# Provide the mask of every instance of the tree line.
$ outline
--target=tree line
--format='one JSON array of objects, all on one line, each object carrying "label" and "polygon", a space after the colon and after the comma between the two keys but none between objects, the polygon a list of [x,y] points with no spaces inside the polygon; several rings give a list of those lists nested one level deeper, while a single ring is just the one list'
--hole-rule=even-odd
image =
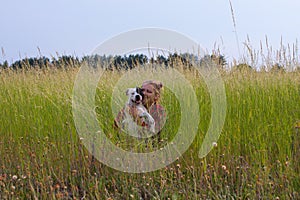
[{"label": "tree line", "polygon": [[[204,63],[208,61],[211,62],[220,68],[224,68],[227,64],[227,62],[224,55],[219,55],[213,54],[209,55],[205,55],[199,59],[197,55],[186,53],[182,54],[174,53],[166,56],[162,55],[157,55],[154,59],[154,57],[149,58],[143,54],[133,54],[121,56],[121,55],[112,56],[100,55],[91,55],[80,58],[72,56],[60,56],[57,58],[52,57],[51,59],[44,56],[38,57],[25,58],[14,62],[10,64],[6,61],[0,64],[0,69],[11,69],[13,70],[39,68],[37,69],[49,68],[62,69],[73,68],[77,68],[85,63],[94,68],[102,67],[108,70],[123,70],[121,69],[129,70],[141,65],[148,64],[158,64],[167,67],[174,67],[179,64],[187,68],[191,68],[195,64],[200,64]],[[244,70],[255,70],[253,67],[246,63],[241,63],[234,66],[233,65],[233,69]],[[276,63],[269,68],[272,71],[285,71],[285,66]],[[295,70],[300,71],[299,65]]]},{"label": "tree line", "polygon": [[[146,64],[159,64],[168,67],[172,67],[178,63],[191,67],[194,62],[200,62],[197,56],[192,54],[180,54],[174,53],[167,56],[159,55],[154,58],[153,57],[149,58],[143,54],[133,54],[121,56],[119,55],[114,56],[98,55],[91,55],[80,58],[72,56],[61,56],[57,58],[52,57],[51,59],[44,56],[40,57],[33,57],[21,59],[14,62],[10,64],[6,61],[0,64],[0,68],[5,69],[11,69],[16,70],[20,69],[41,68],[75,68],[80,66],[85,63],[94,68],[99,67],[104,67],[109,70],[119,70],[123,69],[128,70],[135,68],[136,66],[140,66]],[[224,56],[220,55],[219,56],[213,55],[205,55],[214,60],[218,65],[222,66],[226,65],[226,61]]]}]

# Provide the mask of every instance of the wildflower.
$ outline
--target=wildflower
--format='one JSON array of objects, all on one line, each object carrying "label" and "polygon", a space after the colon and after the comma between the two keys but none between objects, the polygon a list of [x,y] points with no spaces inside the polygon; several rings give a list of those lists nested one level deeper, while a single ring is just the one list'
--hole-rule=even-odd
[{"label": "wildflower", "polygon": [[54,187],[56,188],[54,189],[60,189],[60,185],[58,184],[57,183]]},{"label": "wildflower", "polygon": [[222,169],[225,170],[228,168],[224,165],[222,165]]},{"label": "wildflower", "polygon": [[17,178],[17,175],[13,175],[12,178],[13,180],[17,180],[18,176]]},{"label": "wildflower", "polygon": [[217,147],[217,143],[215,142],[212,143],[213,147]]},{"label": "wildflower", "polygon": [[286,161],[285,164],[287,167],[288,167],[290,163],[288,162],[290,161]]}]

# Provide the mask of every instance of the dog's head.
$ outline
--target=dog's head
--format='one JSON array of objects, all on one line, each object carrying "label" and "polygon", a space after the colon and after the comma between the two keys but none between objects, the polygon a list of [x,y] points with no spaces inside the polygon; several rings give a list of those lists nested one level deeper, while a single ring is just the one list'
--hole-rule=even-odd
[{"label": "dog's head", "polygon": [[138,105],[142,103],[143,96],[144,96],[142,92],[141,88],[137,87],[135,88],[129,88],[126,90],[126,94],[128,97],[128,103],[131,104],[136,104]]}]

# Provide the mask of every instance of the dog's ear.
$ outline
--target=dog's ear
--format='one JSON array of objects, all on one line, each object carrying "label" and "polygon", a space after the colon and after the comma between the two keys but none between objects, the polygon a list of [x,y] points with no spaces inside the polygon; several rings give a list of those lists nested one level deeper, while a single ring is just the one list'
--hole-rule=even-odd
[{"label": "dog's ear", "polygon": [[136,88],[136,92],[139,93],[141,92],[141,88],[137,87]]}]

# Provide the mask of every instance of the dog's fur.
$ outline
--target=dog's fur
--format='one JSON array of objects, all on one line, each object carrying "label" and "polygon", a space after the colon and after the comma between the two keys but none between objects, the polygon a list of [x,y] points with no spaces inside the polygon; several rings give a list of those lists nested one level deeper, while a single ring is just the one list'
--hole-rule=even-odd
[{"label": "dog's fur", "polygon": [[148,113],[147,109],[143,106],[142,101],[144,96],[142,92],[141,88],[135,87],[137,88],[128,88],[126,91],[126,95],[128,96],[127,107],[133,107],[136,109],[137,113],[137,117],[138,117],[149,126],[149,128],[150,132],[155,133],[155,122],[152,116]]}]

